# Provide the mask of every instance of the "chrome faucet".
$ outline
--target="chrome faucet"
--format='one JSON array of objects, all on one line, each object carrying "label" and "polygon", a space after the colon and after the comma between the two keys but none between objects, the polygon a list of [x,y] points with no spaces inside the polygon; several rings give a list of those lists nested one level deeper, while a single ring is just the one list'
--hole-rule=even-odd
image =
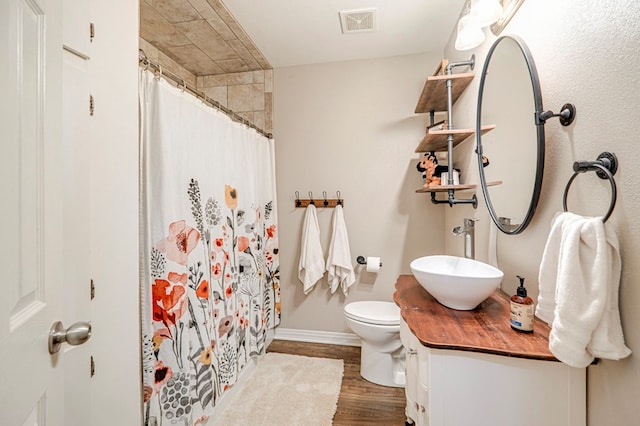
[{"label": "chrome faucet", "polygon": [[457,236],[464,235],[464,256],[467,258],[474,259],[475,255],[475,251],[474,248],[475,244],[474,237],[474,223],[479,219],[465,218],[464,221],[464,226],[457,226],[452,229],[452,233]]}]

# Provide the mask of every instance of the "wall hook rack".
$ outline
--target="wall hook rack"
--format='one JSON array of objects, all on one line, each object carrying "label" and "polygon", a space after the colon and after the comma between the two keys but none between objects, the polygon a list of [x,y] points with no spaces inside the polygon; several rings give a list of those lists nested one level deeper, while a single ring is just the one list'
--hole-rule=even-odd
[{"label": "wall hook rack", "polygon": [[538,118],[538,124],[545,124],[546,120],[553,117],[559,117],[560,124],[564,126],[568,126],[574,121],[576,114],[576,109],[574,104],[570,103],[565,103],[562,107],[560,112],[556,114],[549,110],[539,113]]},{"label": "wall hook rack", "polygon": [[295,197],[294,204],[296,208],[305,208],[310,205],[315,205],[318,209],[319,207],[334,208],[339,205],[344,207],[344,200],[340,196],[340,191],[336,191],[337,198],[333,199],[327,198],[327,192],[323,190],[322,194],[323,198],[319,199],[314,199],[312,191],[308,191],[309,197],[308,199],[300,199],[299,191],[295,191]]}]

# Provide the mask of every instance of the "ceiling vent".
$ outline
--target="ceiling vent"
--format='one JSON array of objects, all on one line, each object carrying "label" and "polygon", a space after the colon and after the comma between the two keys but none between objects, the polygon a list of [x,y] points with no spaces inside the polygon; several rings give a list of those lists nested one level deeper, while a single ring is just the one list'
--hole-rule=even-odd
[{"label": "ceiling vent", "polygon": [[374,31],[375,27],[375,13],[376,9],[363,9],[359,10],[339,11],[342,31],[343,34],[351,33],[370,32]]}]

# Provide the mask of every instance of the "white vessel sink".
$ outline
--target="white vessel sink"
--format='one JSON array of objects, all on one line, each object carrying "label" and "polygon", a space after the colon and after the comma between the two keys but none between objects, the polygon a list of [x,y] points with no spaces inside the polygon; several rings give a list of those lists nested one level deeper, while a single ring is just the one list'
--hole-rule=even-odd
[{"label": "white vessel sink", "polygon": [[471,259],[445,255],[433,255],[419,258],[412,261],[410,267],[413,274],[424,289],[428,292],[439,302],[447,307],[459,310],[472,310],[494,292],[498,287],[504,275],[502,271],[490,265]]}]

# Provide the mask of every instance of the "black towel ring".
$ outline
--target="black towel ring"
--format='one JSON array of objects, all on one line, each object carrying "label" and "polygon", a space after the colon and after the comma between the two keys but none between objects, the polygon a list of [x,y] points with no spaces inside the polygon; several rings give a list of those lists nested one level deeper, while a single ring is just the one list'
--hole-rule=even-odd
[{"label": "black towel ring", "polygon": [[588,161],[574,162],[573,167],[574,173],[569,180],[563,194],[563,211],[567,213],[567,196],[571,185],[576,177],[581,173],[588,171],[595,171],[598,176],[602,179],[608,179],[610,183],[612,192],[611,197],[611,202],[608,210],[603,218],[603,222],[606,222],[609,218],[614,210],[617,198],[617,188],[614,177],[613,177],[617,170],[617,158],[614,153],[603,152],[598,157],[596,161]]}]

